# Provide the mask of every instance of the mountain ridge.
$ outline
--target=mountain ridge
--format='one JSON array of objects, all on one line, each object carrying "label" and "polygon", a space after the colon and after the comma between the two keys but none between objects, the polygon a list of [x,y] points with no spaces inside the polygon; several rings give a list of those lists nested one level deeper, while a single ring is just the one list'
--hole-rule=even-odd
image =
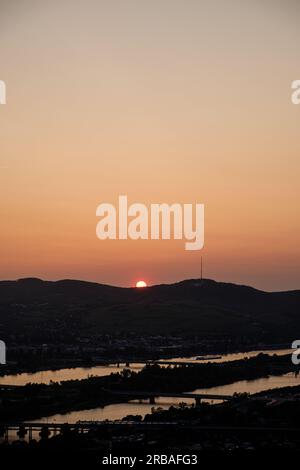
[{"label": "mountain ridge", "polygon": [[[298,289],[272,291],[268,291],[244,284],[235,283],[231,282],[219,281],[207,278],[199,279],[201,278],[190,278],[170,283],[165,283],[149,285],[146,289],[150,289],[164,287],[182,286],[186,284],[197,283],[194,287],[200,287],[203,285],[208,283],[216,285],[220,285],[230,287],[243,288],[267,294],[300,292],[300,288]],[[36,277],[24,277],[26,278],[0,280],[0,288],[2,284],[8,285],[13,285],[14,283],[33,284],[41,284],[46,283],[50,284],[77,283],[93,286],[99,286],[107,288],[122,289],[138,289],[134,286],[129,287],[125,286],[118,286],[110,284],[101,283],[94,281],[90,281],[78,279],[66,278],[55,280],[47,280]]]},{"label": "mountain ridge", "polygon": [[35,331],[47,340],[48,333],[66,335],[72,332],[73,336],[82,335],[86,337],[103,334],[173,335],[208,337],[233,337],[237,335],[249,336],[264,340],[266,337],[274,342],[293,339],[297,331],[300,331],[300,290],[272,292],[266,292],[248,286],[205,279],[190,279],[171,284],[163,284],[142,288],[127,288],[76,280],[43,281],[37,278],[25,278],[15,281],[0,281],[0,330],[9,334]]}]

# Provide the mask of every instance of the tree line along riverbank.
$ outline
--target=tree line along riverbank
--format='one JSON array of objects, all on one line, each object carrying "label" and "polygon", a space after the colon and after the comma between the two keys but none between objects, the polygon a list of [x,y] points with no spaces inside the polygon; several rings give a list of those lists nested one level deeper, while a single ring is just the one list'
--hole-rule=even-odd
[{"label": "tree line along riverbank", "polygon": [[[141,371],[137,372],[127,369],[102,377],[92,377],[82,380],[72,380],[59,383],[41,384],[30,384],[14,387],[0,386],[0,411],[1,421],[33,419],[58,413],[63,413],[76,410],[92,408],[120,402],[126,402],[135,398],[135,393],[145,391],[158,393],[184,392],[206,387],[211,387],[228,384],[242,380],[249,380],[266,377],[270,375],[281,375],[288,372],[298,373],[298,368],[292,364],[290,355],[282,356],[260,354],[253,358],[223,363],[212,363],[163,367],[157,364],[144,367]],[[128,395],[118,397],[114,392],[123,391],[129,391]]]}]

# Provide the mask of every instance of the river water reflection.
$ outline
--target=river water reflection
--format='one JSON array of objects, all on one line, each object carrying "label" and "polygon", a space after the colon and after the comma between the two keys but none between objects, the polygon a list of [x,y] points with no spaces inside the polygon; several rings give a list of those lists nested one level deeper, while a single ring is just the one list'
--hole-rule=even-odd
[{"label": "river water reflection", "polygon": [[[103,408],[98,408],[75,411],[64,414],[58,414],[44,418],[35,420],[36,422],[63,423],[65,422],[74,423],[78,421],[89,421],[118,420],[128,415],[139,415],[144,416],[148,413],[150,413],[153,406],[166,409],[173,405],[179,404],[183,401],[188,404],[193,404],[195,400],[184,398],[185,399],[175,398],[161,397],[156,399],[155,405],[151,404],[147,401],[143,400],[137,400],[125,403],[109,405]],[[247,392],[251,394],[270,389],[288,386],[300,385],[300,376],[295,377],[294,373],[290,373],[280,376],[271,376],[264,378],[247,381],[238,381],[234,383],[226,385],[208,388],[198,389],[193,392],[198,393],[223,394],[232,395],[236,392],[240,393]],[[216,400],[208,400],[206,401],[216,403]]]},{"label": "river water reflection", "polygon": [[[151,413],[153,406],[166,409],[173,405],[177,405],[183,401],[188,404],[193,404],[195,400],[186,398],[176,398],[160,397],[156,399],[155,405],[151,404],[146,400],[134,400],[128,403],[115,404],[97,408],[74,411],[64,414],[59,414],[34,420],[37,422],[65,423],[64,422],[74,423],[78,421],[91,421],[118,420],[129,415],[140,415],[144,417],[146,414]],[[89,368],[85,368],[63,369],[55,371],[48,370],[31,374],[27,374],[12,375],[0,378],[0,383],[15,384],[21,385],[29,382],[48,383],[52,380],[55,381],[61,381],[73,379],[84,379],[91,375],[102,376],[122,370],[114,365],[110,366],[97,366]],[[290,373],[280,376],[271,376],[264,378],[247,381],[245,380],[226,385],[208,388],[198,389],[193,392],[198,393],[203,393],[231,395],[238,393],[247,392],[251,394],[260,392],[264,390],[288,386],[300,385],[300,376],[295,377],[294,373]],[[217,358],[208,357],[200,359],[196,357],[186,357],[170,359],[168,361],[182,362],[189,361],[193,361],[198,363],[213,362],[225,362],[242,359],[248,357],[253,357],[262,352],[271,354],[284,355],[292,352],[288,349],[283,349],[279,350],[264,350],[230,354]],[[140,370],[142,366],[139,364],[132,364],[131,369]],[[210,402],[218,402],[210,400]]]},{"label": "river water reflection", "polygon": [[[117,420],[129,415],[139,415],[144,416],[151,411],[154,405],[144,400],[136,400],[128,403],[124,403],[109,405],[103,408],[88,409],[50,416],[34,420],[37,422],[55,422],[60,423],[65,422],[74,423],[78,421],[88,421]],[[48,370],[32,373],[25,373],[0,377],[0,384],[23,385],[27,383],[48,383],[51,381],[59,382],[69,380],[84,379],[90,376],[103,376],[122,371],[122,367],[118,368],[115,364],[108,366],[97,366],[86,368],[79,367],[68,369],[62,369],[54,371]],[[296,377],[291,373],[280,376],[272,376],[265,378],[248,381],[238,381],[231,384],[220,386],[195,390],[196,393],[203,393],[232,395],[237,392],[238,393],[247,392],[251,394],[269,389],[287,386],[300,385],[300,376]],[[199,358],[198,356],[167,359],[168,361],[175,362],[182,362],[191,361],[196,363],[219,362],[225,362],[253,357],[260,353],[283,355],[292,353],[291,349],[282,349],[278,350],[263,350],[228,354],[218,358],[209,356]],[[194,399],[161,397],[156,399],[155,407],[159,407],[166,409],[183,401],[188,404],[194,403]],[[141,364],[131,364],[131,369],[139,371],[143,367]]]},{"label": "river water reflection", "polygon": [[[85,379],[92,375],[97,376],[104,376],[121,371],[122,367],[118,368],[115,364],[108,366],[97,366],[85,368],[81,367],[60,369],[58,370],[47,370],[31,373],[24,373],[4,376],[0,377],[0,384],[7,385],[24,385],[27,383],[43,383],[47,384],[51,381],[59,382],[69,380],[78,380]],[[280,349],[278,350],[262,350],[239,353],[235,353],[224,355],[219,358],[213,358],[210,356],[203,356],[206,358],[197,359],[197,356],[167,359],[168,361],[175,362],[180,362],[191,361],[197,363],[218,362],[225,362],[242,359],[246,357],[253,357],[262,352],[264,353],[281,355],[288,354],[292,352],[290,349]],[[142,369],[142,365],[133,363],[130,368],[137,371]]]}]

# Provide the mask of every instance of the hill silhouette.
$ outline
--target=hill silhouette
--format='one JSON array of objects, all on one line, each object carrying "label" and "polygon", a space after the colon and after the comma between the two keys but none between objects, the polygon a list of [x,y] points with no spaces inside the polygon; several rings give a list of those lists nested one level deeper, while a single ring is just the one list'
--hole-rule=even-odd
[{"label": "hill silhouette", "polygon": [[17,334],[28,332],[33,329],[47,336],[47,331],[52,334],[57,330],[61,333],[74,330],[74,334],[87,336],[96,334],[133,333],[144,335],[175,335],[190,336],[195,335],[205,338],[217,337],[224,338],[240,335],[276,342],[281,341],[292,340],[300,329],[300,291],[274,292],[265,292],[246,286],[220,282],[207,279],[191,279],[172,284],[157,285],[142,289],[118,287],[76,280],[44,281],[33,277],[14,281],[0,281],[0,323],[3,334]]}]

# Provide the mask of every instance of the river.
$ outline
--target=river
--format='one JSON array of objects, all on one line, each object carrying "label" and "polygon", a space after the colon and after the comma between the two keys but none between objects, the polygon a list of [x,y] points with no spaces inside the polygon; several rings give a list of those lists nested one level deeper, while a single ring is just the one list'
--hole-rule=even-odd
[{"label": "river", "polygon": [[[151,404],[145,400],[134,400],[128,403],[124,403],[109,405],[102,408],[101,407],[70,412],[65,414],[58,414],[33,421],[29,420],[33,422],[65,423],[64,422],[74,423],[78,421],[92,421],[113,420],[118,420],[128,415],[140,415],[144,416],[151,411],[152,407],[160,407],[166,409],[183,401],[188,404],[194,403],[194,399],[161,397],[156,399],[155,405]],[[238,393],[247,392],[251,394],[257,393],[269,389],[282,387],[300,385],[300,376],[295,377],[294,373],[289,373],[279,376],[270,376],[266,378],[255,379],[248,381],[240,381],[230,384],[208,388],[198,389],[190,393],[202,393],[217,394],[232,395],[237,392]],[[206,401],[216,403],[216,400],[208,400]]]},{"label": "river", "polygon": [[[33,422],[55,423],[74,423],[78,421],[90,421],[119,420],[128,415],[139,415],[144,416],[150,412],[153,407],[159,407],[166,409],[183,401],[188,404],[194,403],[193,399],[183,398],[185,399],[177,398],[160,397],[156,399],[155,405],[151,404],[146,400],[133,400],[127,403],[112,404],[108,406],[69,412],[64,414],[58,414],[29,421]],[[15,384],[22,385],[29,382],[48,383],[52,380],[57,381],[86,378],[90,375],[103,376],[123,369],[115,366],[97,366],[89,368],[83,368],[63,369],[54,371],[49,370],[30,374],[28,373],[1,377],[0,383]],[[238,381],[230,384],[208,388],[197,389],[193,393],[202,393],[231,395],[238,393],[246,392],[252,394],[260,392],[264,390],[288,386],[300,385],[300,376],[296,377],[293,373],[289,373],[279,376],[274,376],[246,381]],[[219,359],[208,358],[199,360],[197,357],[187,357],[168,359],[170,361],[182,362],[187,361],[193,361],[202,363],[209,362],[225,362],[242,359],[248,357],[253,357],[262,352],[271,354],[284,355],[292,352],[288,349],[282,349],[280,350],[264,350],[254,351],[224,355]],[[131,368],[140,370],[142,365],[132,364]],[[17,437],[13,433],[9,438],[13,440]],[[217,400],[208,400],[212,403],[217,403]],[[38,438],[38,433],[33,437]]]},{"label": "river", "polygon": [[[51,381],[58,382],[69,380],[79,380],[88,378],[90,376],[104,376],[121,371],[122,367],[119,368],[115,365],[98,366],[83,368],[84,367],[67,368],[56,370],[47,370],[31,373],[26,373],[6,375],[0,377],[0,385],[24,385],[28,383],[43,383],[47,384]],[[236,360],[240,360],[247,357],[253,357],[260,353],[282,355],[291,354],[292,350],[290,349],[280,349],[276,350],[261,350],[238,353],[227,354],[215,359],[210,356],[202,356],[206,358],[196,359],[200,356],[184,357],[167,359],[168,361],[175,362],[184,362],[188,361],[198,363],[219,362],[226,362]],[[130,368],[137,371],[142,369],[143,365],[133,363]]]}]

